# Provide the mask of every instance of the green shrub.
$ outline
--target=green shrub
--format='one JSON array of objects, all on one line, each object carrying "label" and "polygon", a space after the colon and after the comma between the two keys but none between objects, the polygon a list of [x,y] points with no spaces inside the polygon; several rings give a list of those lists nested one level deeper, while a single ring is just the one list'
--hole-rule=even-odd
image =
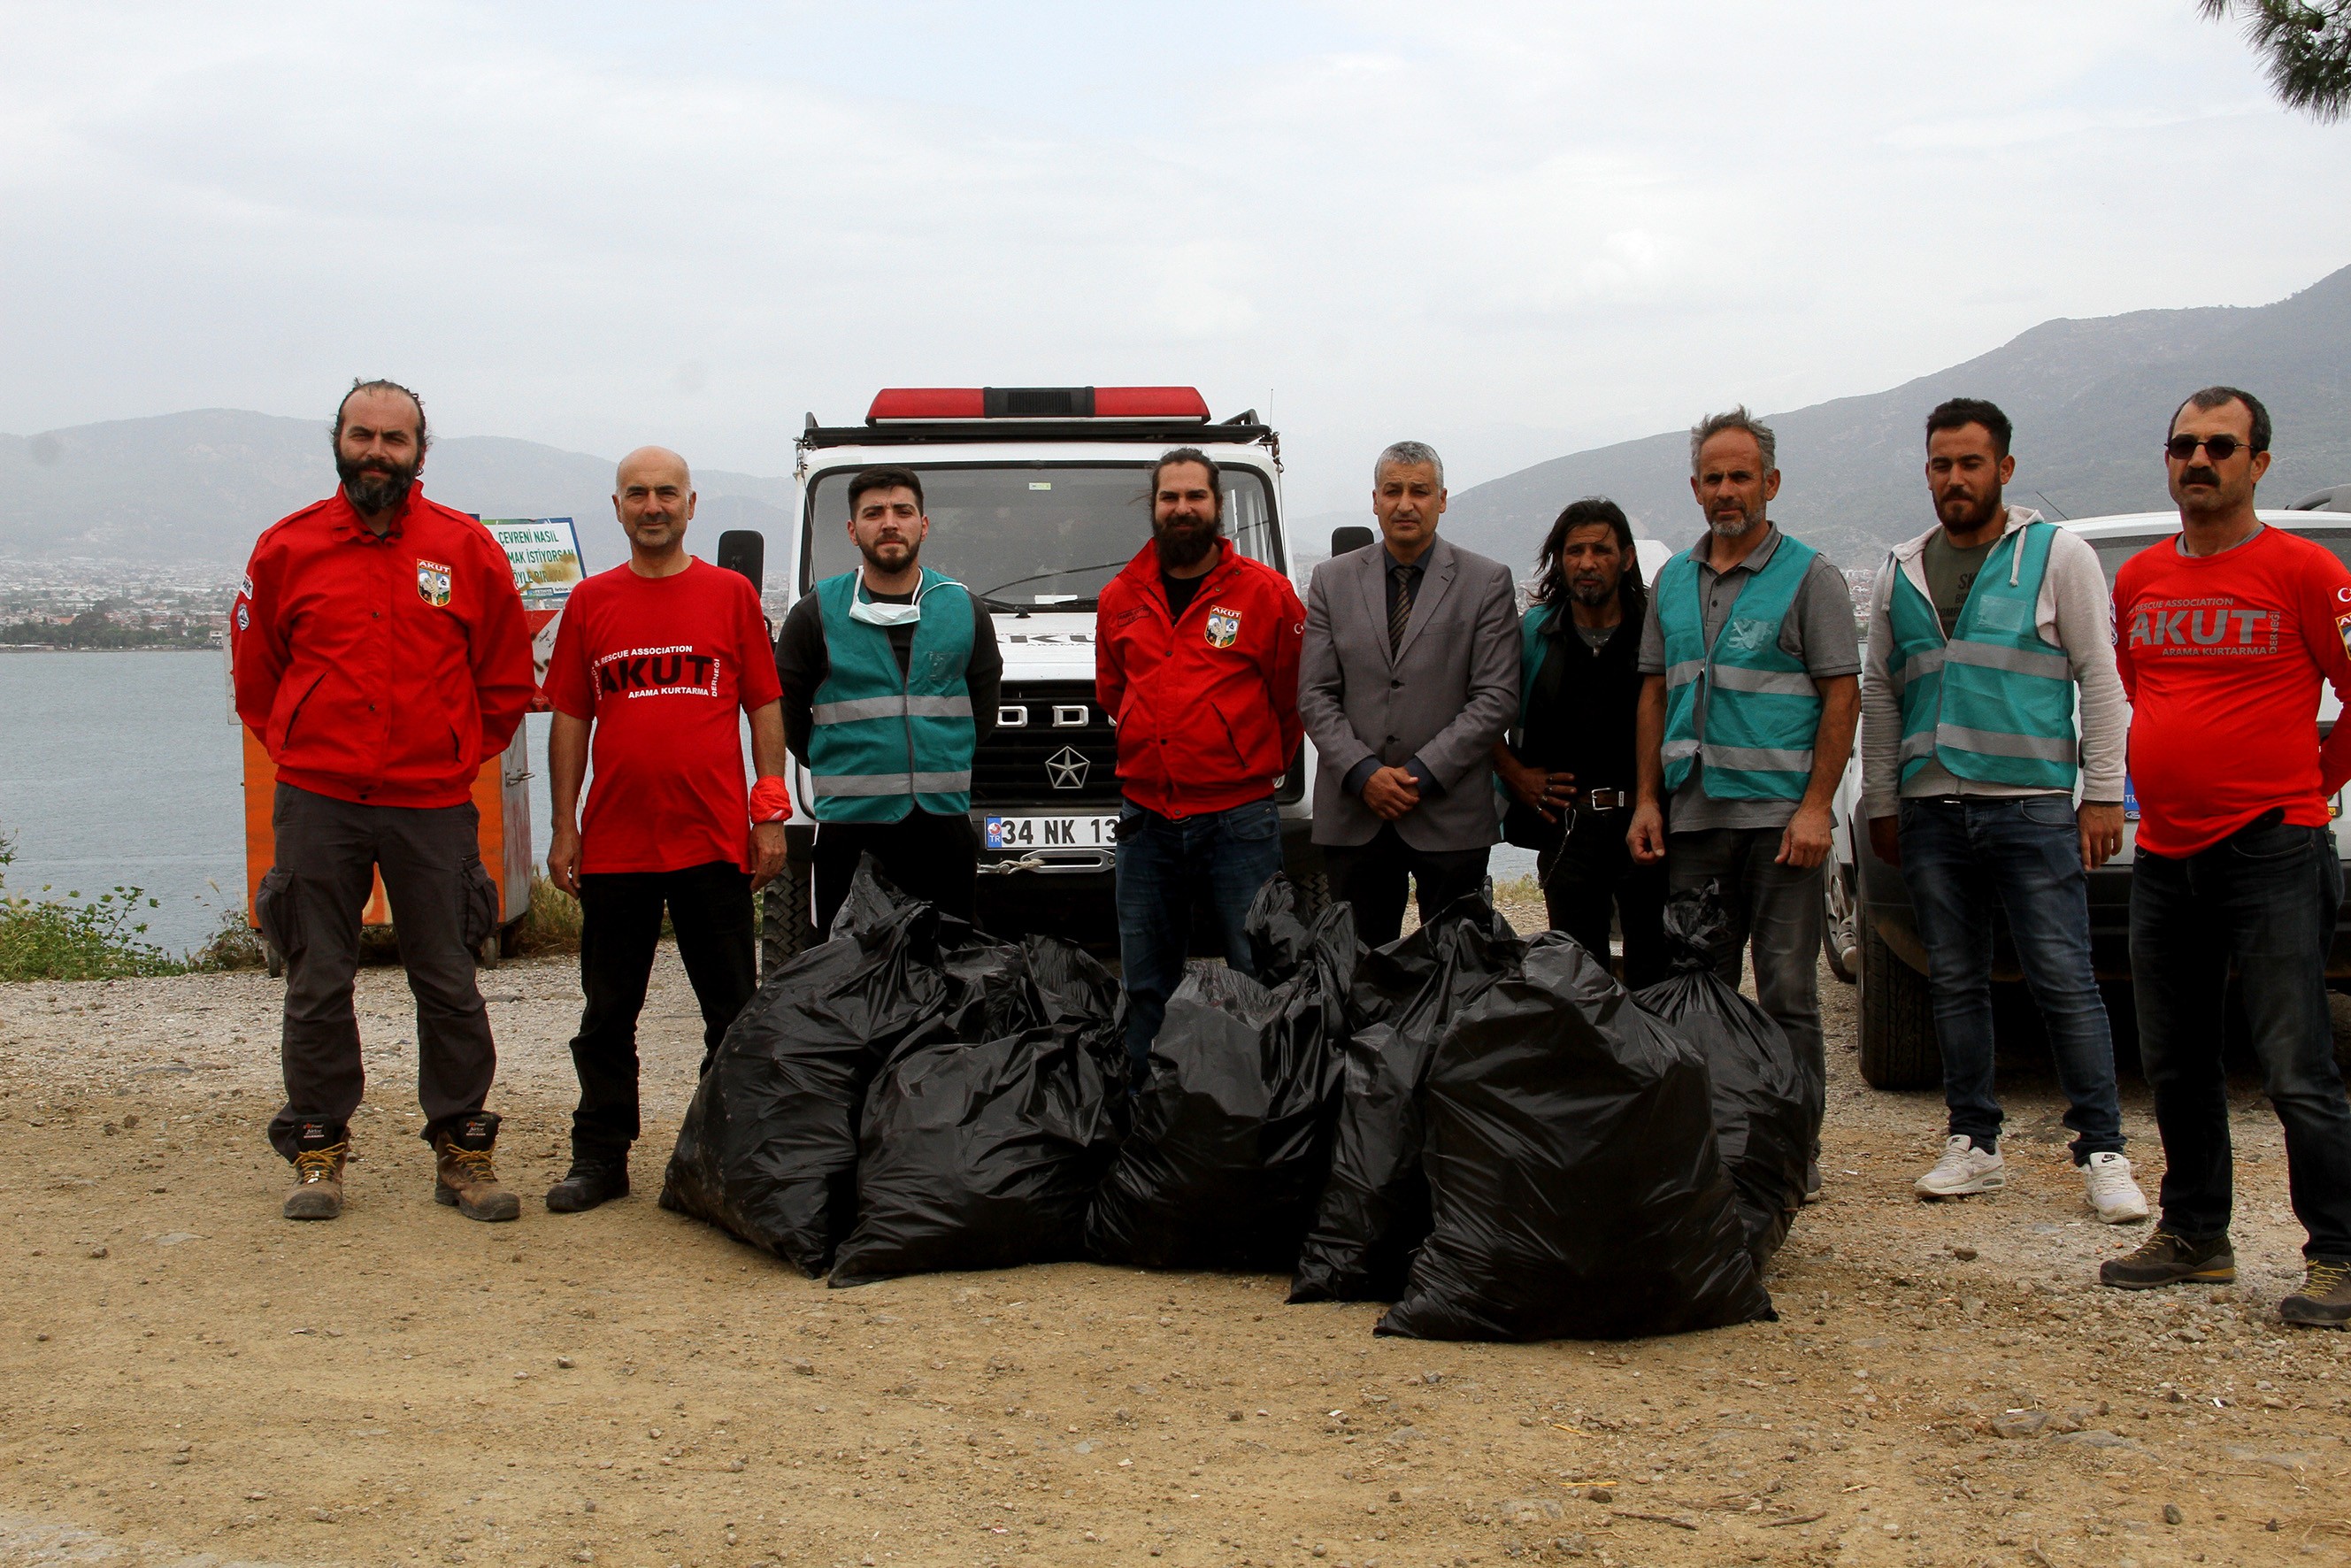
[{"label": "green shrub", "polygon": [[140,913],[160,905],[137,887],[119,886],[86,901],[78,890],[68,890],[62,900],[52,896],[53,889],[44,885],[38,897],[12,896],[5,889],[5,868],[15,861],[14,840],[0,834],[0,981],[109,978],[183,973],[188,966],[144,938],[148,928]]},{"label": "green shrub", "polygon": [[517,950],[519,955],[576,954],[580,948],[583,913],[578,900],[557,888],[545,875],[534,869],[531,876],[529,902],[517,941]]},{"label": "green shrub", "polygon": [[267,957],[258,932],[253,928],[242,903],[223,910],[217,925],[205,942],[188,955],[188,967],[194,971],[217,972],[263,968]]}]

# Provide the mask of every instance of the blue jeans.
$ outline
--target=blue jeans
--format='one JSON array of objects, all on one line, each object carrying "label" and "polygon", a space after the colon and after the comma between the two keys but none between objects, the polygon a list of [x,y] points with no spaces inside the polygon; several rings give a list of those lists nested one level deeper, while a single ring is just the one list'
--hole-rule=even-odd
[{"label": "blue jeans", "polygon": [[2076,1134],[2071,1150],[2078,1166],[2095,1154],[2124,1149],[2110,1024],[2093,971],[2085,873],[2074,804],[2066,796],[2046,795],[2011,799],[1907,800],[1899,804],[1901,873],[1910,894],[1916,925],[1928,959],[1930,994],[1943,1068],[1949,1134],[1969,1135],[1980,1146],[1996,1146],[2004,1116],[1994,1092],[1994,1036],[1991,986],[1993,901],[2004,908],[2029,989],[2042,1014],[2061,1086],[2070,1103],[2064,1123]]},{"label": "blue jeans", "polygon": [[2162,1187],[2162,1225],[2186,1239],[2207,1239],[2226,1233],[2232,1215],[2232,1160],[2222,1056],[2224,989],[2232,959],[2265,1092],[2283,1126],[2292,1207],[2307,1234],[2307,1256],[2351,1260],[2351,1109],[2335,1058],[2324,971],[2344,890],[2341,865],[2327,828],[2253,824],[2190,858],[2173,859],[2140,852],[2133,869],[2130,944],[2143,1060],[2168,1162]]},{"label": "blue jeans", "polygon": [[1196,900],[1205,903],[1219,933],[1228,966],[1248,975],[1255,973],[1243,923],[1249,904],[1269,880],[1283,868],[1279,810],[1270,799],[1214,812],[1171,820],[1123,800],[1115,861],[1116,897],[1123,977],[1127,998],[1126,1040],[1138,1076],[1144,1068],[1170,997],[1183,976]]}]

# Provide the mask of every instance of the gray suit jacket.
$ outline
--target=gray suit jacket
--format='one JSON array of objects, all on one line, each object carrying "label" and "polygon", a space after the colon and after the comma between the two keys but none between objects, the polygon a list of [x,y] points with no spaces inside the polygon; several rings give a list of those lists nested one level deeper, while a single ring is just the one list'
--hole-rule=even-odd
[{"label": "gray suit jacket", "polygon": [[1511,576],[1501,563],[1455,547],[1440,534],[1432,544],[1402,644],[1390,652],[1384,546],[1379,542],[1322,563],[1311,574],[1301,667],[1300,716],[1319,756],[1312,837],[1317,843],[1356,846],[1376,836],[1383,821],[1343,786],[1347,773],[1367,756],[1396,767],[1417,756],[1442,788],[1395,824],[1405,844],[1432,852],[1490,846],[1499,837],[1497,801],[1491,787],[1490,748],[1515,719],[1520,704],[1520,640]]}]

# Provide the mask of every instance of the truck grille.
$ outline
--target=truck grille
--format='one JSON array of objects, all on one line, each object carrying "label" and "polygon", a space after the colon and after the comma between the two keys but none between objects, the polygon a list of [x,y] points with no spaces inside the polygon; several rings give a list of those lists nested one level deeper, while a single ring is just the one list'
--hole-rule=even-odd
[{"label": "truck grille", "polygon": [[1115,735],[1089,682],[1007,682],[1001,690],[998,727],[978,748],[974,768],[973,793],[976,807],[1034,806],[1075,808],[1113,805],[1119,800]]}]

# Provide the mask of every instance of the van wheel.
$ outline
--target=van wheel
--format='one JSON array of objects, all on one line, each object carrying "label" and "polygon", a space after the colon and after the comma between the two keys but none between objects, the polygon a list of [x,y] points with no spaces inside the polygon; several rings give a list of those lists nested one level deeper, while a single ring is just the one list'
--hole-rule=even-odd
[{"label": "van wheel", "polygon": [[763,982],[813,944],[812,888],[812,862],[788,858],[783,873],[761,890],[760,977]]},{"label": "van wheel", "polygon": [[1851,870],[1831,862],[1823,879],[1823,956],[1834,977],[1840,982],[1851,986],[1858,980],[1859,940],[1853,876]]},{"label": "van wheel", "polygon": [[1934,1031],[1928,979],[1908,967],[1879,936],[1865,905],[1857,913],[1860,956],[1860,1071],[1865,1082],[1881,1091],[1928,1088],[1941,1082],[1941,1065]]}]

